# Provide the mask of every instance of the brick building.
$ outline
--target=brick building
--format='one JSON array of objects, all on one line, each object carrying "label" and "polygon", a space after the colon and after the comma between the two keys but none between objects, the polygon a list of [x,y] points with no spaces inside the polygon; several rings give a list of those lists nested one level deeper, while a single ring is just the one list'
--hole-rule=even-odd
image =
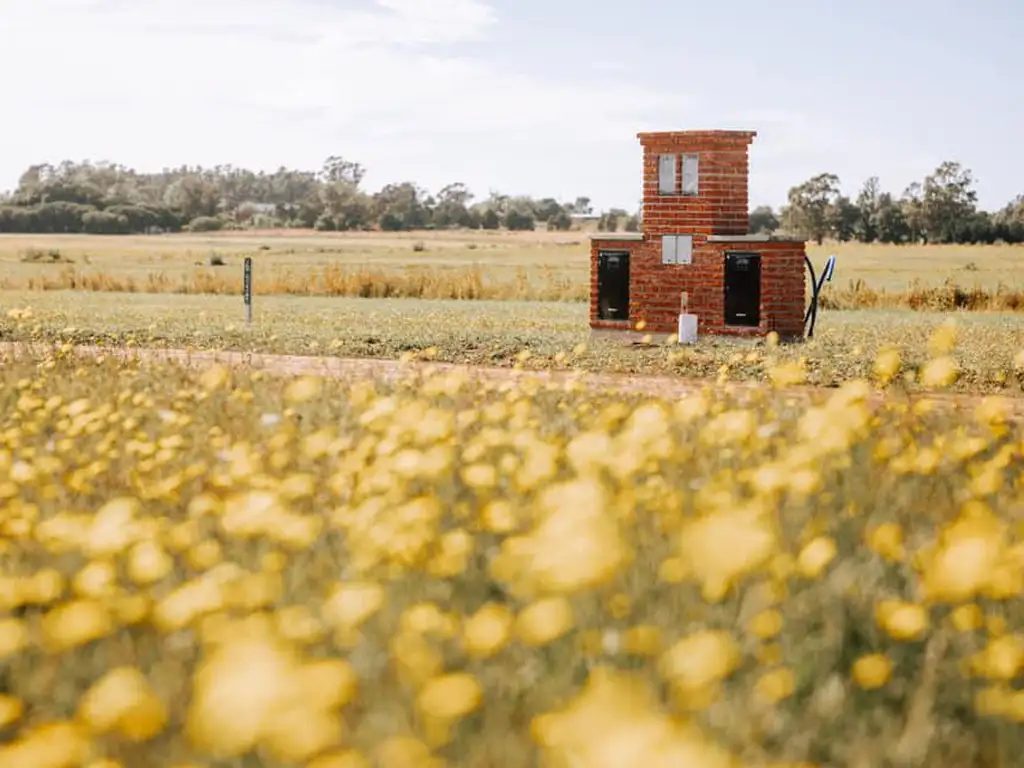
[{"label": "brick building", "polygon": [[643,320],[648,331],[674,333],[681,313],[697,315],[700,334],[763,335],[774,330],[784,339],[803,336],[806,295],[805,241],[748,233],[748,150],[756,132],[718,130],[644,133],[637,134],[643,149],[643,201],[641,233],[598,233],[591,237],[590,325],[592,329],[630,330]]}]

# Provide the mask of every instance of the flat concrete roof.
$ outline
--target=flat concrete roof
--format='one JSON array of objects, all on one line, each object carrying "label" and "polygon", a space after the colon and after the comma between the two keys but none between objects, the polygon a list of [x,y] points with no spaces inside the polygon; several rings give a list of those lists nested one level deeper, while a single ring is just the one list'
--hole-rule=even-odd
[{"label": "flat concrete roof", "polygon": [[772,234],[756,233],[757,234],[735,235],[712,235],[707,237],[707,242],[722,243],[745,242],[745,243],[768,242],[782,242],[803,243],[807,242],[806,238],[791,236],[777,236]]},{"label": "flat concrete roof", "polygon": [[609,240],[632,241],[642,241],[644,237],[643,233],[637,232],[602,232],[598,233],[591,233],[588,237],[592,240]]},{"label": "flat concrete roof", "polygon": [[[777,242],[806,243],[807,239],[793,236],[778,236],[770,234],[756,233],[757,234],[733,235],[711,235],[706,238],[706,242],[717,243],[752,243]],[[645,234],[638,232],[600,232],[588,234],[589,240],[643,241]]]},{"label": "flat concrete roof", "polygon": [[692,130],[647,131],[636,133],[639,140],[666,138],[691,138],[695,139],[704,138],[709,139],[722,138],[751,140],[757,136],[757,132],[749,130],[709,129],[698,129]]}]

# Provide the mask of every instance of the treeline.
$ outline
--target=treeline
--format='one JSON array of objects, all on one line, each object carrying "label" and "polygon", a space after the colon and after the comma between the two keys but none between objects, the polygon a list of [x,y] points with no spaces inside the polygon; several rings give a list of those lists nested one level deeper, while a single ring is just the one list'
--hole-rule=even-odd
[{"label": "treeline", "polygon": [[771,207],[760,207],[751,212],[750,227],[755,232],[783,232],[821,242],[825,239],[900,244],[906,243],[965,244],[1024,243],[1024,194],[996,212],[986,212],[978,208],[973,173],[956,162],[944,162],[922,181],[913,183],[898,197],[882,189],[878,177],[870,177],[854,200],[840,193],[840,177],[830,173],[822,173],[789,190],[787,204],[777,214]]},{"label": "treeline", "polygon": [[[366,170],[359,164],[334,155],[316,172],[282,168],[270,174],[226,166],[211,168],[185,167],[146,174],[117,164],[66,161],[58,165],[34,165],[21,176],[16,190],[0,198],[0,232],[126,234],[254,228],[312,228],[324,231],[379,229],[389,231],[448,228],[531,230],[540,227],[558,230],[571,229],[575,215],[593,215],[589,198],[581,196],[570,202],[509,196],[494,192],[479,202],[463,183],[452,183],[433,194],[410,182],[388,185],[372,194],[361,187]],[[637,218],[620,209],[601,214],[598,224],[601,229],[638,228]]]},{"label": "treeline", "polygon": [[[0,197],[0,232],[125,234],[253,228],[310,228],[324,231],[375,230],[393,231],[449,228],[531,230],[538,228],[568,231],[579,217],[594,218],[600,231],[639,230],[639,215],[616,208],[595,216],[589,197],[581,196],[570,202],[491,193],[480,201],[463,183],[452,183],[433,194],[412,182],[390,184],[371,194],[363,188],[364,167],[334,155],[317,172],[283,168],[271,173],[221,166],[210,169],[187,167],[146,174],[112,163],[70,162],[32,166],[21,177],[15,191]],[[944,162],[922,181],[910,185],[899,197],[882,189],[878,177],[869,178],[854,199],[842,194],[838,176],[824,172],[790,189],[787,204],[778,211],[763,205],[749,214],[752,232],[783,232],[820,242],[828,240],[892,243],[1024,243],[1024,194],[994,213],[978,209],[973,173],[956,162]]]}]

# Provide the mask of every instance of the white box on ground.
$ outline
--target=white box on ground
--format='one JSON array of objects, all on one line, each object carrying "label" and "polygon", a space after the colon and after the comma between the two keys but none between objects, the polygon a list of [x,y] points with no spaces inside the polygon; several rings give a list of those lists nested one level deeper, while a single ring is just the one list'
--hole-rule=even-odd
[{"label": "white box on ground", "polygon": [[692,344],[697,342],[698,320],[697,315],[689,314],[680,314],[678,324],[678,340],[680,344]]}]

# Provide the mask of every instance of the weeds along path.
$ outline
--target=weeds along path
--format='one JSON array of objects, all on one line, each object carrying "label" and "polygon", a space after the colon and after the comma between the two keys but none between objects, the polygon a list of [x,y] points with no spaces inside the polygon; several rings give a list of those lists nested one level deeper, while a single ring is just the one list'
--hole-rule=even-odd
[{"label": "weeds along path", "polygon": [[[280,355],[228,351],[206,352],[177,349],[77,346],[72,348],[73,353],[87,357],[111,357],[142,362],[171,362],[201,368],[216,364],[258,370],[270,375],[290,376],[313,375],[338,379],[395,381],[429,373],[459,372],[471,379],[498,384],[517,382],[579,387],[596,391],[652,396],[673,399],[716,388],[739,395],[763,392],[768,385],[752,382],[731,382],[719,386],[712,380],[564,370],[533,370],[463,365],[437,362]],[[908,395],[888,395],[874,391],[871,397],[876,404],[897,399],[909,401],[929,400],[939,407],[958,409],[973,409],[985,396],[956,393],[916,393]],[[831,388],[806,386],[777,389],[776,393],[795,402],[810,404],[826,397],[835,390]],[[55,346],[20,343],[1,343],[0,354],[6,357],[53,354]],[[1008,416],[1015,421],[1024,421],[1024,396],[1002,396],[1008,407]]]}]

